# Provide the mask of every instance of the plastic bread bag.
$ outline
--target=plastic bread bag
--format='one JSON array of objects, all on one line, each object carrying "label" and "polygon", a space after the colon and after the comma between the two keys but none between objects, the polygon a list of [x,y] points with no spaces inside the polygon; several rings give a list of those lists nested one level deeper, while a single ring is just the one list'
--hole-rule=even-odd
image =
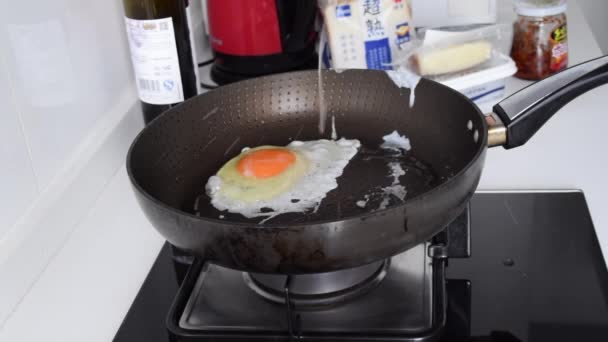
[{"label": "plastic bread bag", "polygon": [[412,45],[413,33],[411,22],[411,12],[408,0],[319,0],[318,2],[324,21],[327,44],[321,43],[320,49],[323,54],[323,61],[326,66],[336,69],[371,69],[392,70],[394,61],[405,59]]},{"label": "plastic bread bag", "polygon": [[395,61],[395,65],[402,65],[422,76],[428,77],[460,72],[482,66],[492,60],[493,56],[505,52],[512,33],[510,25],[501,24],[477,27],[463,27],[432,29],[427,29],[424,33],[424,37],[417,42],[416,47],[411,50],[406,58],[399,61]]}]

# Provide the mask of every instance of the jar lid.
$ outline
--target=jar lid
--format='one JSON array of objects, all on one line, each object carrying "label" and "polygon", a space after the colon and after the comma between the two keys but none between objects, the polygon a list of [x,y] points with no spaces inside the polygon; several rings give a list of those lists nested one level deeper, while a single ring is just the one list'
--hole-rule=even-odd
[{"label": "jar lid", "polygon": [[541,17],[556,15],[566,12],[567,8],[566,0],[517,0],[514,5],[516,14],[524,16]]}]

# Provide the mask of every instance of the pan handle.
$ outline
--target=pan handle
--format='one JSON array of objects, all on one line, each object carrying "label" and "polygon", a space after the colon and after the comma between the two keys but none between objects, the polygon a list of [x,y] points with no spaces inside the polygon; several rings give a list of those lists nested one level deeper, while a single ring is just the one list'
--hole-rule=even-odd
[{"label": "pan handle", "polygon": [[532,84],[507,98],[493,107],[493,111],[503,123],[496,123],[495,118],[487,117],[490,125],[489,138],[489,146],[502,145],[506,150],[523,145],[561,108],[573,99],[589,90],[604,84],[608,83],[608,55],[573,66],[547,78]]}]

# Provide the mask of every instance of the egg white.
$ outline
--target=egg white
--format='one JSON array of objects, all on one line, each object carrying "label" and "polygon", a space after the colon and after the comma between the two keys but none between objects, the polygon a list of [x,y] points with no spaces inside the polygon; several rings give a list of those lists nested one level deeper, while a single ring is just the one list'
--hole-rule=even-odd
[{"label": "egg white", "polygon": [[[255,199],[251,197],[243,198],[239,196],[239,192],[232,189],[227,191],[227,186],[234,186],[234,179],[227,181],[220,172],[208,180],[206,190],[211,199],[211,204],[219,210],[237,213],[249,218],[265,216],[269,219],[283,213],[298,212],[305,212],[314,208],[318,207],[327,194],[338,186],[337,178],[341,176],[345,167],[356,154],[361,143],[355,139],[342,139],[336,141],[323,139],[311,141],[294,141],[285,147],[304,160],[306,168],[303,172],[295,172],[295,176],[291,178],[289,184],[282,183],[284,187],[281,192],[270,197],[265,196]],[[251,185],[250,179],[247,184]]]}]

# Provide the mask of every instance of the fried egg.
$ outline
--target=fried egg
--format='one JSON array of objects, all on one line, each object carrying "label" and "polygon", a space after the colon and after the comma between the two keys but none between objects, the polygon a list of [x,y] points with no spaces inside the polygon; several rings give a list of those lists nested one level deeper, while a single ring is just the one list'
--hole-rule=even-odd
[{"label": "fried egg", "polygon": [[341,176],[344,169],[360,147],[360,142],[355,139],[350,140],[342,138],[336,141],[331,140],[295,141],[284,147],[278,146],[262,146],[250,149],[246,148],[237,156],[227,162],[214,176],[210,177],[206,185],[206,191],[211,199],[211,204],[219,210],[237,213],[249,218],[264,216],[271,218],[283,213],[294,212],[304,212],[318,207],[327,194],[338,186],[337,178]]}]

